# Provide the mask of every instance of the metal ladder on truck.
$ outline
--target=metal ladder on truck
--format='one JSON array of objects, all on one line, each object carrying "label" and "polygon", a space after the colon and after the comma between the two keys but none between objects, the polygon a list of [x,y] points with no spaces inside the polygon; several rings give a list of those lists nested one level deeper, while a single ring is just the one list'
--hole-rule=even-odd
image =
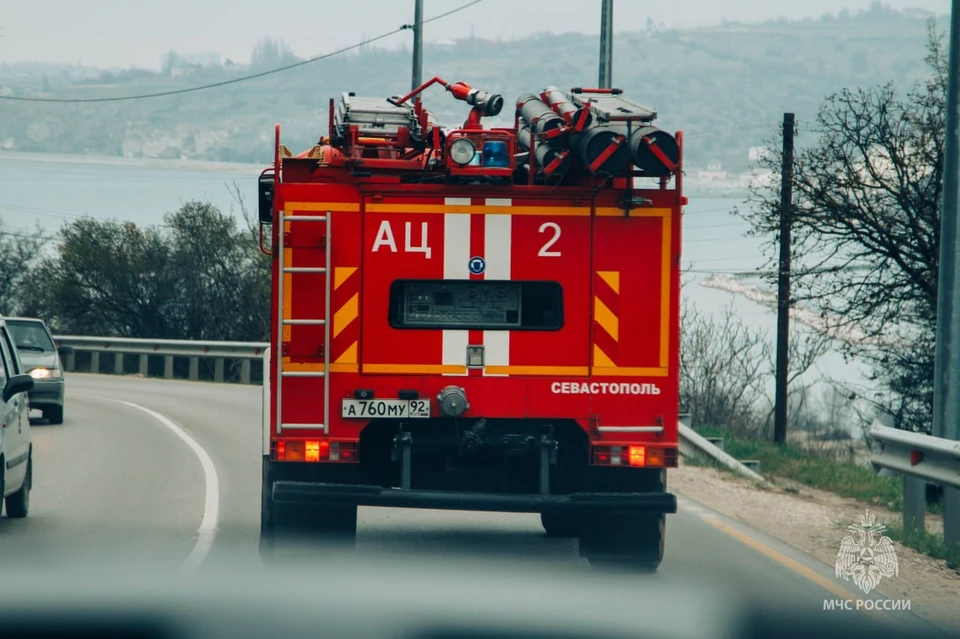
[{"label": "metal ladder on truck", "polygon": [[[330,337],[330,328],[328,320],[331,310],[332,284],[331,273],[331,212],[327,211],[325,215],[288,215],[282,206],[279,211],[279,223],[278,262],[279,272],[277,320],[278,334],[276,365],[276,422],[278,435],[285,430],[323,430],[324,435],[329,434],[329,419],[330,403],[329,399]],[[323,423],[282,423],[282,399],[283,379],[292,377],[308,377],[323,378]],[[286,326],[308,326],[323,327],[323,371],[283,371],[284,349],[284,330]],[[325,284],[324,318],[284,318],[284,309],[286,305],[285,274],[291,274],[291,280],[295,275],[304,273],[323,274]],[[294,224],[321,223],[325,225],[323,240],[325,253],[324,266],[296,267],[284,263],[285,251],[285,238],[288,221],[291,225],[291,233]],[[293,308],[292,301],[290,307],[292,316]]]}]

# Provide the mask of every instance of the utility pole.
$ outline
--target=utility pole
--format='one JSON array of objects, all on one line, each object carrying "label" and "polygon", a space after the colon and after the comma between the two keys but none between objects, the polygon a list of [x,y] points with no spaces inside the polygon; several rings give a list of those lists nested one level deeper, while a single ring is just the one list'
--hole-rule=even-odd
[{"label": "utility pole", "polygon": [[[960,223],[957,218],[960,205],[960,79],[956,70],[960,62],[960,0],[953,0],[952,4],[947,97],[942,212],[940,239],[936,349],[934,383],[933,435],[955,441],[960,439],[960,325],[960,278],[957,251],[960,246]],[[944,486],[944,536],[947,543],[960,544],[960,490]]]},{"label": "utility pole", "polygon": [[422,83],[422,46],[423,24],[423,0],[415,0],[414,35],[411,88],[411,91],[419,87]]},{"label": "utility pole", "polygon": [[786,444],[788,399],[789,331],[791,252],[791,221],[795,120],[794,113],[785,113],[783,119],[783,137],[780,218],[780,232],[778,290],[778,313],[776,363],[776,376],[774,442],[781,446]]},{"label": "utility pole", "polygon": [[612,88],[613,30],[613,0],[602,0],[600,47],[599,88]]}]

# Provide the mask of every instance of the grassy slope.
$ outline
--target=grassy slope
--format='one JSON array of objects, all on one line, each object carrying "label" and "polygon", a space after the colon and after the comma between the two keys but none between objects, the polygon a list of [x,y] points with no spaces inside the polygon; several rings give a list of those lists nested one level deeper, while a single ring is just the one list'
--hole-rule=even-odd
[{"label": "grassy slope", "polygon": [[[898,478],[877,476],[872,469],[791,447],[779,447],[769,442],[739,437],[726,430],[714,428],[697,429],[701,435],[709,437],[724,437],[724,451],[737,459],[754,459],[760,461],[762,474],[769,479],[783,478],[799,482],[810,487],[828,491],[872,505],[890,509],[898,512],[902,510],[902,480]],[[951,548],[945,545],[942,534],[920,533],[909,533],[899,526],[889,526],[888,535],[905,545],[939,559],[945,559],[948,566],[960,570],[960,547]],[[932,512],[942,512],[942,507],[938,503],[928,509]]]}]

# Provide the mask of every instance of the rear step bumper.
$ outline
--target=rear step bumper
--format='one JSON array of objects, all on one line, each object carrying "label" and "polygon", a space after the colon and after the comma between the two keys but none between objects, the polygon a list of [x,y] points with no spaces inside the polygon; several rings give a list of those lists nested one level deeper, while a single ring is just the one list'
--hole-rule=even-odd
[{"label": "rear step bumper", "polygon": [[280,504],[316,505],[320,506],[343,505],[473,511],[532,513],[595,513],[602,512],[677,513],[677,497],[669,493],[577,493],[566,495],[482,493],[384,488],[376,486],[281,481],[274,483],[272,494],[274,502]]}]

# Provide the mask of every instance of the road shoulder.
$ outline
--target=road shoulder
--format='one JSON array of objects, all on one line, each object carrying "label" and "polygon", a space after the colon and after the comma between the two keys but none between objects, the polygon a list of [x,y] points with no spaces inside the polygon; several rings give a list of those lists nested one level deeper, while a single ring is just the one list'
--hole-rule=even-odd
[{"label": "road shoulder", "polygon": [[[672,491],[778,539],[799,549],[830,566],[834,566],[841,541],[848,534],[846,527],[857,522],[867,507],[862,503],[827,492],[795,485],[765,489],[748,480],[711,468],[684,465],[681,461],[681,467],[670,472],[668,481]],[[895,542],[899,563],[899,576],[882,580],[877,590],[891,599],[911,599],[912,611],[919,617],[944,628],[960,629],[960,573],[947,567],[942,560],[936,560]],[[901,514],[882,509],[870,508],[884,524],[898,521]]]}]

